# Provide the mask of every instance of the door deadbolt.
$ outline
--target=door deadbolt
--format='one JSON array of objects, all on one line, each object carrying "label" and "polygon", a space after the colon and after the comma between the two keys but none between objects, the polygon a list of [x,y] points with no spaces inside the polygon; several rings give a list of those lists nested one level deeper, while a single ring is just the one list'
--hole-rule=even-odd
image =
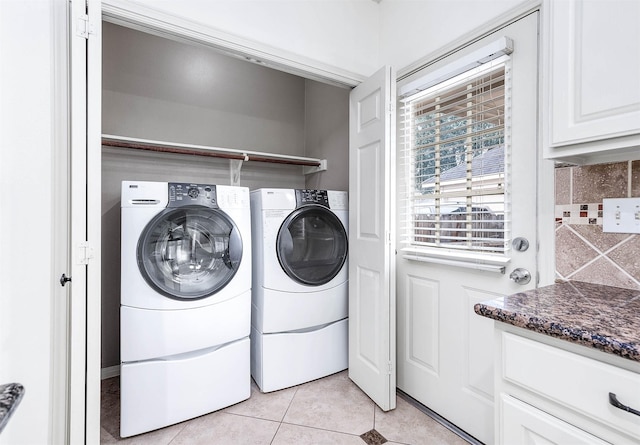
[{"label": "door deadbolt", "polygon": [[521,268],[515,268],[511,273],[509,277],[512,280],[516,283],[522,285],[528,284],[531,280],[531,273],[527,269]]},{"label": "door deadbolt", "polygon": [[529,247],[529,242],[526,238],[522,237],[518,237],[514,239],[513,238],[512,245],[514,249],[514,250],[522,252],[526,251]]}]

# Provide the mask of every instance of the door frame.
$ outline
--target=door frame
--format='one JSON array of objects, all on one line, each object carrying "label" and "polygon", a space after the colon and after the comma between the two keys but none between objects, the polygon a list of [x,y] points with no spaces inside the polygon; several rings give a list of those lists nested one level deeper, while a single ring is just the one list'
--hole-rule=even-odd
[{"label": "door frame", "polygon": [[[72,184],[69,189],[72,212],[70,240],[71,261],[79,278],[74,279],[76,298],[84,302],[70,311],[69,322],[80,336],[70,336],[68,389],[70,400],[67,410],[67,421],[70,443],[98,443],[100,431],[101,325],[101,266],[100,262],[101,224],[101,96],[102,42],[101,22],[105,20],[127,27],[153,33],[162,37],[201,44],[228,54],[255,57],[268,61],[276,69],[342,87],[352,88],[362,80],[360,76],[318,62],[310,63],[276,48],[245,40],[195,23],[135,4],[111,0],[71,0],[70,21],[68,25],[69,36],[75,35],[77,18],[86,2],[91,30],[86,50],[70,48],[70,70],[76,62],[85,67],[88,81],[86,85],[70,84],[71,109],[81,112],[76,115],[70,114],[71,122],[86,122],[86,128],[72,127],[70,133],[72,162],[70,170]],[[90,266],[78,265],[78,253],[89,255]]]},{"label": "door frame", "polygon": [[67,188],[69,203],[69,271],[73,280],[69,290],[68,351],[67,377],[68,381],[67,430],[68,443],[99,443],[100,439],[101,276],[100,244],[101,240],[101,125],[101,0],[71,0],[68,12],[68,75],[69,85],[68,100],[69,174]]}]

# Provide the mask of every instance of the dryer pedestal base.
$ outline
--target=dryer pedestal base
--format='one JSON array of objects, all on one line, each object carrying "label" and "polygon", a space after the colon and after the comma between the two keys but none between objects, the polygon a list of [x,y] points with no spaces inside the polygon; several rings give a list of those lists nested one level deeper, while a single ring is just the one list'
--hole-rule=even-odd
[{"label": "dryer pedestal base", "polygon": [[293,386],[333,374],[348,368],[348,319],[344,319],[315,330],[269,334],[262,334],[252,326],[251,339],[251,374],[262,392],[269,392]]},{"label": "dryer pedestal base", "polygon": [[123,363],[121,370],[121,426],[120,435],[125,438],[167,426],[221,409],[250,398],[249,346],[250,338],[245,338],[210,351],[198,352],[142,362]]}]

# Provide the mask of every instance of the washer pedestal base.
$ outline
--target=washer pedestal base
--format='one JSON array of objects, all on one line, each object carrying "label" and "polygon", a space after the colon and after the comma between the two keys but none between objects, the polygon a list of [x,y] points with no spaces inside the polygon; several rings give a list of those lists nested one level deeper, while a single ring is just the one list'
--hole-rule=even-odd
[{"label": "washer pedestal base", "polygon": [[343,319],[317,329],[283,333],[264,334],[252,327],[251,338],[251,374],[262,392],[269,392],[293,386],[342,371],[348,367],[348,319]]},{"label": "washer pedestal base", "polygon": [[245,338],[216,348],[154,360],[122,364],[121,373],[121,426],[120,435],[125,438],[167,426],[221,409],[249,398],[251,389],[249,366],[250,338]]}]

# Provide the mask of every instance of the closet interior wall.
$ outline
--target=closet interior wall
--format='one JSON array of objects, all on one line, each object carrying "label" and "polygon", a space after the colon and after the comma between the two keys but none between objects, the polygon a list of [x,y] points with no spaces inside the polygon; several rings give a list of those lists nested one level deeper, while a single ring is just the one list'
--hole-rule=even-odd
[{"label": "closet interior wall", "polygon": [[[299,77],[217,52],[203,46],[191,45],[109,23],[103,22],[102,134],[180,143],[221,147],[327,159],[328,170],[304,176],[301,167],[257,162],[246,162],[242,164],[240,185],[255,189],[262,187],[348,189],[348,90]],[[103,146],[102,156],[102,369],[119,366],[120,335],[119,316],[120,294],[120,184],[122,180],[174,181],[219,184],[230,184],[230,160],[190,155],[166,154]]]}]

